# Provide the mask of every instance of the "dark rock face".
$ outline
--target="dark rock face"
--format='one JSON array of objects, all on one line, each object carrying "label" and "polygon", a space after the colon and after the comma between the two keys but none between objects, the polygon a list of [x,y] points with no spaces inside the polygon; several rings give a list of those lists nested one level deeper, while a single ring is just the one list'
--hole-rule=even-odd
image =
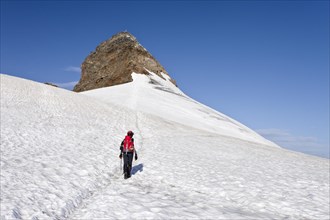
[{"label": "dark rock face", "polygon": [[58,86],[52,83],[46,82],[43,84],[49,85],[54,87],[58,87]]},{"label": "dark rock face", "polygon": [[[120,32],[109,39],[103,42],[97,47],[95,51],[90,54],[81,65],[82,72],[80,80],[73,90],[79,92],[126,83],[133,81],[131,76],[132,72],[143,74],[149,74],[146,69],[155,73],[163,78],[161,72],[168,75],[166,71],[156,59],[142,46],[138,42],[134,36],[127,32]],[[172,79],[172,83],[176,85],[175,81]]]}]

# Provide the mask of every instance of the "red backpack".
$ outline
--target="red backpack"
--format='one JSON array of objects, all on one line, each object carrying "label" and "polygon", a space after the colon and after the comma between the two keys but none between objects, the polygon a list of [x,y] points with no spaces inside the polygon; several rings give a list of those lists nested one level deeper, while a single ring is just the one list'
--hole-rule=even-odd
[{"label": "red backpack", "polygon": [[133,152],[134,150],[134,144],[131,137],[130,136],[126,136],[124,140],[123,149],[124,152]]}]

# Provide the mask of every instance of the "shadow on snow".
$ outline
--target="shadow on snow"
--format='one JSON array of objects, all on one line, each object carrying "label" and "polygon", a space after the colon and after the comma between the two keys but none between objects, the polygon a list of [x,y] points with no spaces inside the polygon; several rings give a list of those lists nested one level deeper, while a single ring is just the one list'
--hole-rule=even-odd
[{"label": "shadow on snow", "polygon": [[134,175],[138,172],[142,172],[143,170],[143,163],[136,165],[132,168],[131,174]]}]

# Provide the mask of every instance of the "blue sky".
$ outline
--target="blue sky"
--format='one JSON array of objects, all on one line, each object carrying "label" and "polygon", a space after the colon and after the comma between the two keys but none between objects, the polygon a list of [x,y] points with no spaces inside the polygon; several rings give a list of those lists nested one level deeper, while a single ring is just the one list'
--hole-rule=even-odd
[{"label": "blue sky", "polygon": [[80,79],[80,66],[86,57],[100,43],[118,32],[128,30],[159,61],[177,82],[180,89],[193,98],[237,120],[284,147],[298,151],[329,158],[329,1],[146,1],[1,1],[1,72],[7,74],[42,82],[52,82],[68,88]]}]

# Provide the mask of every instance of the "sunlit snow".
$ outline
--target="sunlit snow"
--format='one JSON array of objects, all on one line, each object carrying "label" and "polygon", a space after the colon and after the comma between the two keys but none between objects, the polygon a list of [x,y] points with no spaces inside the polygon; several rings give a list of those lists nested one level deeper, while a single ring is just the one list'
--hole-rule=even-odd
[{"label": "sunlit snow", "polygon": [[[148,76],[133,73],[133,82],[112,87],[76,93],[27,80],[1,74],[1,219],[165,219],[329,219],[329,160],[286,150],[279,147],[238,122],[188,97],[170,82],[166,75],[162,78],[152,73]],[[133,176],[127,180],[123,179],[119,154],[119,146],[127,130],[134,130],[139,159],[133,162]]]}]

